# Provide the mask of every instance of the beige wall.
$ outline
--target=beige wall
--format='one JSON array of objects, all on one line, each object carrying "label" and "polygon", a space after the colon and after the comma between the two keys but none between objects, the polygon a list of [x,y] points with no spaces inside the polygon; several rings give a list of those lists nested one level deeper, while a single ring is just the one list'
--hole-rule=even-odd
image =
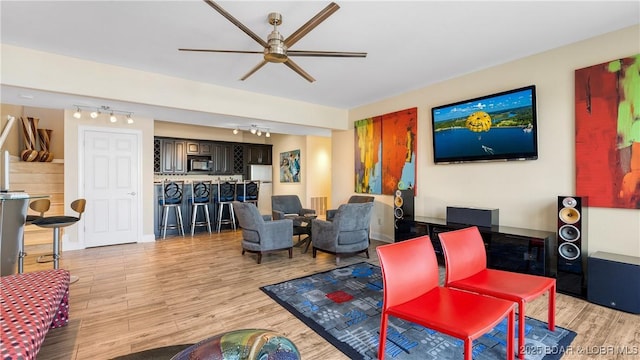
[{"label": "beige wall", "polygon": [[[308,177],[309,171],[305,170],[308,163],[309,154],[307,150],[307,145],[305,137],[299,136],[276,134],[272,134],[273,147],[272,152],[274,171],[272,195],[298,195],[304,207],[309,203],[308,190],[306,185],[309,181]],[[280,153],[300,149],[301,173],[301,182],[297,183],[281,183],[279,170],[280,162]]]},{"label": "beige wall", "polygon": [[[306,182],[307,194],[307,200],[306,205],[310,207],[311,198],[318,197],[327,197],[327,209],[332,202],[331,191],[331,174],[332,170],[331,163],[332,158],[331,147],[331,138],[327,137],[308,136],[306,139],[307,155],[303,164],[301,165],[305,168],[301,169],[304,176],[302,182]],[[323,214],[317,214],[322,216]]]},{"label": "beige wall", "polygon": [[[33,107],[25,107],[17,105],[5,104],[0,104],[0,133],[8,121],[7,116],[14,116],[16,120],[7,138],[6,142],[3,146],[2,150],[8,150],[12,156],[19,156],[21,151],[24,150],[24,140],[21,121],[21,117],[31,117],[40,119],[39,120],[37,129],[52,129],[51,138],[51,150],[54,154],[55,158],[60,160],[64,158],[64,145],[63,109],[49,109]],[[40,140],[37,138],[37,150],[41,149]]]},{"label": "beige wall", "polygon": [[[25,106],[23,110],[23,117],[29,117],[38,118],[38,129],[48,129],[52,130],[50,138],[51,138],[51,151],[54,155],[54,159],[60,160],[64,159],[64,125],[63,127],[64,111],[61,109],[50,109],[31,107],[27,107]],[[20,147],[24,150],[24,143],[23,138],[21,135]],[[38,149],[40,149],[41,144],[38,138]]]},{"label": "beige wall", "polygon": [[[574,110],[574,71],[581,68],[640,53],[640,25],[622,30],[446,81],[392,98],[350,110],[350,127],[357,120],[418,106],[418,147],[416,215],[445,218],[446,205],[499,208],[501,225],[552,231],[556,232],[557,196],[575,194]],[[435,106],[515,88],[535,84],[537,88],[539,159],[532,161],[439,165],[433,165],[430,110]],[[590,207],[588,211],[587,252],[601,251],[640,256],[640,210],[598,208]],[[333,153],[332,191],[335,206],[353,193],[353,160],[354,148],[352,131],[333,131],[332,139]],[[375,208],[372,231],[380,239],[393,241],[392,196],[375,196],[382,204]]]},{"label": "beige wall", "polygon": [[8,123],[8,116],[11,116],[15,118],[12,127],[9,132],[4,145],[2,145],[2,153],[7,149],[12,156],[19,156],[21,150],[20,145],[20,137],[22,136],[22,132],[20,122],[20,118],[23,112],[23,108],[22,106],[6,104],[0,104],[0,134],[4,130]]}]

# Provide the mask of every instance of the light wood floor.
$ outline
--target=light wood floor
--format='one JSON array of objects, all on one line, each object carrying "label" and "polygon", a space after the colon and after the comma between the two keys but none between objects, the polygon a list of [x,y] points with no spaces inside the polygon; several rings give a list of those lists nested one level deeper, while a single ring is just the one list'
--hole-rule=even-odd
[{"label": "light wood floor", "polygon": [[[288,259],[286,251],[264,256],[262,264],[257,265],[255,255],[241,255],[240,232],[224,231],[220,234],[169,238],[151,243],[122,245],[63,252],[61,266],[81,278],[70,287],[70,321],[67,327],[49,330],[37,360],[60,359],[104,359],[161,346],[196,342],[221,332],[244,328],[263,328],[275,330],[290,338],[298,347],[304,360],[346,359],[347,357],[262,292],[258,287],[337,267],[333,256],[321,253],[314,259],[295,247],[293,259]],[[579,334],[572,344],[573,354],[566,354],[562,359],[640,359],[640,316],[616,311],[558,293],[556,316],[557,325],[574,330]],[[546,321],[546,296],[528,304],[526,315]],[[51,268],[52,264],[35,263],[37,253],[29,254],[26,259],[25,272]],[[363,256],[342,259],[341,265],[364,261]],[[617,347],[626,347],[637,354],[623,356],[616,352]],[[374,247],[382,243],[373,241],[370,263],[378,264]],[[576,354],[580,350],[591,354]]]}]

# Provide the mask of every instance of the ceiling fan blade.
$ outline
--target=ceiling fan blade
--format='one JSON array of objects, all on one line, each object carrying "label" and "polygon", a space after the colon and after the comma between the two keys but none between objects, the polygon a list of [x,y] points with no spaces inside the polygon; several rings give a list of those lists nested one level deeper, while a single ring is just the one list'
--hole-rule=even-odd
[{"label": "ceiling fan blade", "polygon": [[317,26],[340,8],[337,4],[332,2],[312,18],[284,40],[284,44],[289,48]]},{"label": "ceiling fan blade", "polygon": [[260,63],[253,68],[240,79],[240,80],[244,81],[258,70],[264,66],[267,62],[266,60],[262,60]]},{"label": "ceiling fan blade", "polygon": [[367,56],[367,52],[346,52],[324,51],[315,51],[293,50],[288,50],[287,53],[288,56],[314,57],[358,57],[363,58]]},{"label": "ceiling fan blade", "polygon": [[204,49],[198,49],[180,48],[179,51],[203,52],[208,52],[229,53],[233,53],[254,54],[262,54],[265,52],[263,51],[252,51],[232,50],[224,50]]},{"label": "ceiling fan blade", "polygon": [[207,4],[217,11],[235,25],[252,38],[262,46],[266,48],[268,46],[267,42],[260,37],[248,28],[238,20],[213,1],[209,0],[204,0]]},{"label": "ceiling fan blade", "polygon": [[297,73],[303,77],[308,81],[312,83],[316,80],[289,58],[284,64]]}]

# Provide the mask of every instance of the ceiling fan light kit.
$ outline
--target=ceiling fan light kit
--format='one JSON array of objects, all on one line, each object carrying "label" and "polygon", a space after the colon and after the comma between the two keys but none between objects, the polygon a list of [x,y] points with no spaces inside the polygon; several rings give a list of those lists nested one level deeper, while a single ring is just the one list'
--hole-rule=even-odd
[{"label": "ceiling fan light kit", "polygon": [[[289,51],[289,48],[339,9],[338,5],[332,2],[288,37],[285,39],[276,28],[282,24],[282,14],[275,12],[269,13],[267,17],[269,24],[273,25],[273,30],[268,36],[266,42],[216,3],[210,0],[202,0],[215,10],[257,42],[264,48],[262,61],[240,79],[244,81],[268,62],[273,63],[282,63],[310,82],[314,82],[315,79],[294,62],[290,57],[295,56],[320,57],[357,57],[364,58],[368,53],[360,52],[311,51]],[[194,49],[180,48],[179,51],[209,52],[234,53],[262,53],[257,51],[229,50],[203,49]]]}]

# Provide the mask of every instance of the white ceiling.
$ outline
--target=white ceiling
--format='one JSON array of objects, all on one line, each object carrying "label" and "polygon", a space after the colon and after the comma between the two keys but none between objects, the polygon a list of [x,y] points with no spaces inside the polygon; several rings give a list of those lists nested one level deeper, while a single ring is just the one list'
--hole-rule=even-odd
[{"label": "white ceiling", "polygon": [[[329,58],[295,57],[295,62],[318,81],[311,84],[283,64],[268,64],[244,81],[238,80],[262,60],[261,54],[236,54],[179,52],[177,48],[201,48],[262,51],[260,45],[201,0],[172,1],[12,1],[0,0],[2,43],[234,88],[345,109],[353,108],[435,83],[640,23],[640,1],[337,1],[341,8],[294,45],[291,50],[353,51],[369,53],[366,58]],[[330,1],[218,1],[219,5],[265,40],[273,27],[267,23],[267,14],[276,11],[283,15],[283,24],[278,28],[285,38],[326,6]],[[2,85],[2,103],[44,107],[69,108],[74,104],[104,104],[104,99],[90,99],[68,94],[53,94]],[[110,102],[111,107],[147,114],[157,119],[210,125],[214,115],[134,104]],[[271,128],[273,133],[308,134],[327,134],[327,129],[257,121],[259,125]],[[255,119],[219,117],[215,126],[226,127],[256,123]]]}]

